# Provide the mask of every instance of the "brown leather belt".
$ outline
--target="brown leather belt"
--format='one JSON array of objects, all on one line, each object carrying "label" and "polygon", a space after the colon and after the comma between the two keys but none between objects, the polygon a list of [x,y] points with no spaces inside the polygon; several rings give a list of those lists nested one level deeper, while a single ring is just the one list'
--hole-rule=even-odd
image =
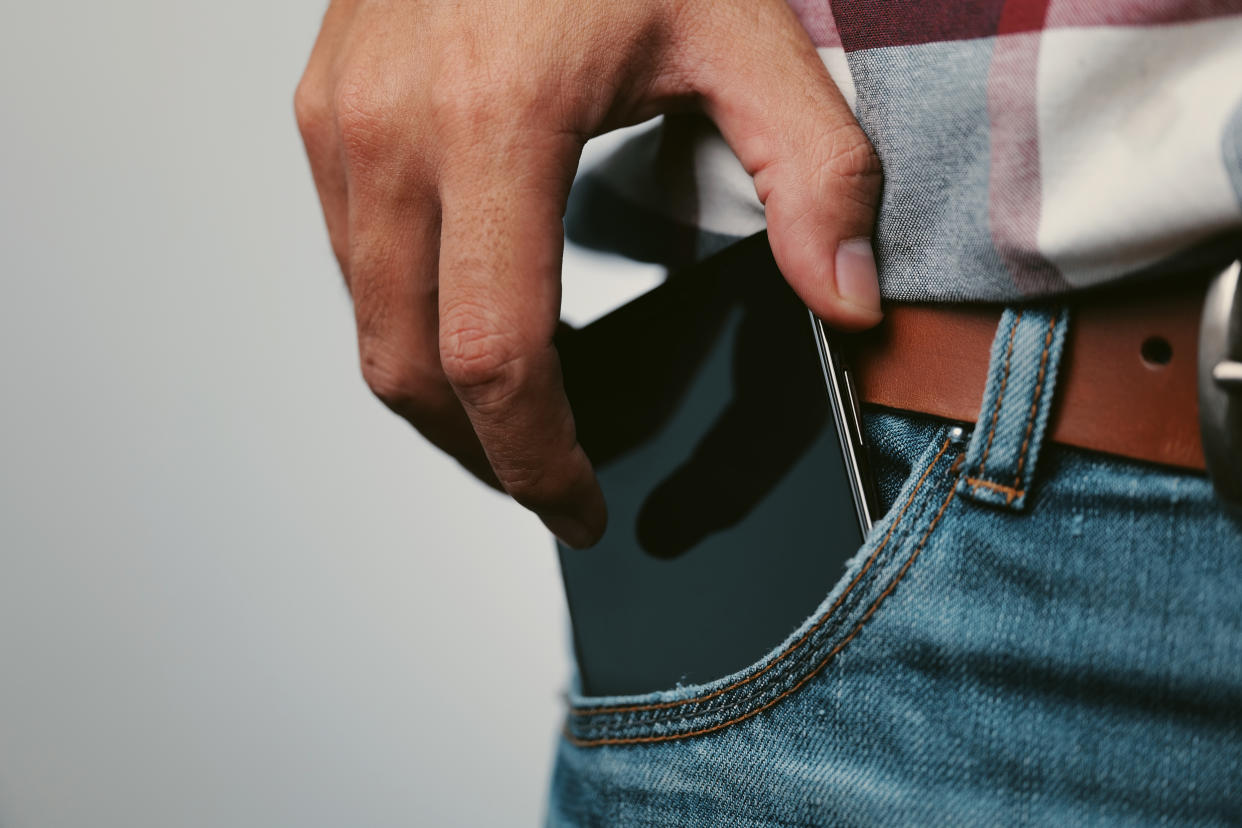
[{"label": "brown leather belt", "polygon": [[[1154,463],[1205,471],[1198,419],[1197,380],[1198,333],[1204,294],[1202,282],[1196,278],[1192,287],[1181,286],[1173,290],[1130,286],[1128,295],[1112,294],[1074,300],[1048,434],[1054,442]],[[965,422],[975,422],[981,409],[991,348],[1002,308],[988,305],[896,305],[887,307],[885,324],[858,340],[850,358],[863,402]]]}]

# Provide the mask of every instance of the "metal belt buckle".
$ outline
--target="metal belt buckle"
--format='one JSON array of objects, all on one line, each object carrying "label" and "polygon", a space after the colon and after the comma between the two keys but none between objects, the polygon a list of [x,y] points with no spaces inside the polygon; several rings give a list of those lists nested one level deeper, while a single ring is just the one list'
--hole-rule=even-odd
[{"label": "metal belt buckle", "polygon": [[1219,497],[1234,509],[1242,509],[1242,293],[1239,288],[1242,259],[1228,267],[1214,278],[1208,290],[1200,328],[1198,370],[1198,391],[1201,438],[1207,467]]}]

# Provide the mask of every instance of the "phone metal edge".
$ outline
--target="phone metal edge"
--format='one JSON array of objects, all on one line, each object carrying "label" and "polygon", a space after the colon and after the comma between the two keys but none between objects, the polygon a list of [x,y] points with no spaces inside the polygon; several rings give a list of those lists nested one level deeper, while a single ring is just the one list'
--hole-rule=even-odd
[{"label": "phone metal edge", "polygon": [[862,464],[865,454],[857,389],[843,361],[831,346],[824,323],[813,312],[808,311],[837,433],[850,480],[850,486],[856,512],[864,537],[870,532],[873,524],[873,509],[867,468]]}]

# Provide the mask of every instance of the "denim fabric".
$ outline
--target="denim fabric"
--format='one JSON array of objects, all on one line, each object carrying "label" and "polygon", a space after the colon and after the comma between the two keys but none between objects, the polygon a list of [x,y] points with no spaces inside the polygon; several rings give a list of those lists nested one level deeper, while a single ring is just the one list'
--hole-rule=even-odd
[{"label": "denim fabric", "polygon": [[969,448],[958,486],[961,493],[978,501],[1020,510],[1025,507],[1027,491],[1033,481],[1039,452],[1054,396],[1055,384],[1069,316],[1067,309],[1028,308],[1008,309],[1003,313],[992,348],[988,378],[978,428]]},{"label": "denim fabric", "polygon": [[[1055,393],[1056,359],[1066,320],[1062,311],[1008,312],[996,338],[988,397],[976,427],[965,429],[919,417],[870,410],[865,419],[886,512],[816,613],[758,664],[714,683],[628,698],[586,698],[574,692],[554,772],[548,818],[550,825],[627,825],[1150,824],[1236,824],[1242,821],[1242,524],[1221,510],[1205,477],[1042,443],[1045,415]],[[1000,480],[1010,493],[970,484],[968,478]],[[1022,404],[1000,400],[999,377],[1008,370],[1005,396]]]}]

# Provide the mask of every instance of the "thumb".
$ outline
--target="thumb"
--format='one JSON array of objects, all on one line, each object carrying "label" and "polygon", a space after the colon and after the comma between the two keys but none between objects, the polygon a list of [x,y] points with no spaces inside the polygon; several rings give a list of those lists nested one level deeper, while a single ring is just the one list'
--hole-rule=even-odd
[{"label": "thumb", "polygon": [[766,212],[769,237],[776,262],[796,293],[825,322],[840,329],[857,330],[875,325],[881,317],[877,272],[871,240],[882,183],[880,161],[799,22],[783,0],[719,9],[713,25],[724,27],[712,37],[695,39],[712,45],[710,55],[697,55],[696,85],[707,112],[752,178]]}]

